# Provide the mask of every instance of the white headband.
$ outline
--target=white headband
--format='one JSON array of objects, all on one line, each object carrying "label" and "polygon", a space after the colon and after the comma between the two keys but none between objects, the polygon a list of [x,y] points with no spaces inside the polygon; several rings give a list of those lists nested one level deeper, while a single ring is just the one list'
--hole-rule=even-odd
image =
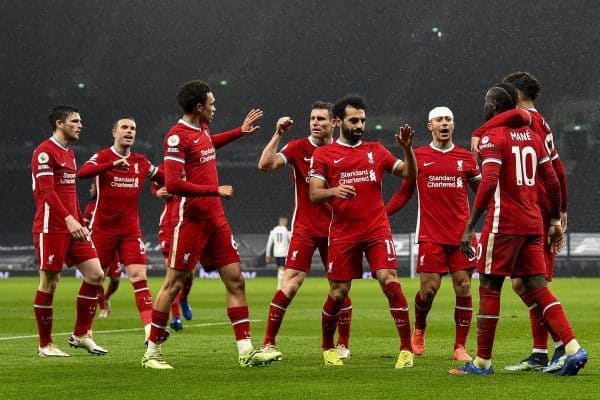
[{"label": "white headband", "polygon": [[451,110],[449,108],[445,107],[434,107],[429,113],[428,117],[428,121],[430,121],[433,119],[440,117],[445,117],[450,116],[453,120],[453,114]]}]

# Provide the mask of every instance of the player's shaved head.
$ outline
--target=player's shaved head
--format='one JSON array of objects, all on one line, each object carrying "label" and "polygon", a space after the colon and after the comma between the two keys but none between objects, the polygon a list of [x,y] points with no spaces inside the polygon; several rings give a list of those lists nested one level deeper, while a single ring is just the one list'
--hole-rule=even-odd
[{"label": "player's shaved head", "polygon": [[516,103],[512,97],[507,90],[501,87],[495,86],[486,92],[484,107],[484,111],[486,120],[490,119],[494,116],[503,112],[507,111],[516,107]]},{"label": "player's shaved head", "polygon": [[517,104],[518,100],[518,92],[516,88],[512,85],[508,83],[502,82],[501,82],[494,85],[495,87],[499,87],[502,88],[507,91],[507,92],[511,97],[512,98],[514,103]]}]

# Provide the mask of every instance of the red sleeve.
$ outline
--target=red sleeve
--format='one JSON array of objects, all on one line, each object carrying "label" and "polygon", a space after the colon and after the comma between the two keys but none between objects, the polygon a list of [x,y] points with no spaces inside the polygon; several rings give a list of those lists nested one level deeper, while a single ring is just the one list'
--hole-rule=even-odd
[{"label": "red sleeve", "polygon": [[[155,173],[151,178],[151,180],[159,184],[159,187],[164,186],[165,182],[165,174],[163,169],[159,167],[154,167],[156,168],[156,172]],[[153,184],[151,187],[154,186]]]},{"label": "red sleeve", "polygon": [[[57,213],[61,220],[63,220],[71,214],[65,207],[57,194],[54,189],[54,179],[52,175],[43,175],[36,178],[36,184],[40,191],[41,196],[45,203],[47,203],[50,208]],[[72,216],[76,219],[80,216]]]},{"label": "red sleeve", "polygon": [[547,195],[550,202],[552,213],[552,218],[558,219],[560,218],[561,204],[561,189],[559,181],[550,162],[546,162],[539,165],[539,172],[543,182],[545,186]]},{"label": "red sleeve", "polygon": [[561,160],[557,156],[552,162],[553,167],[558,179],[560,184],[561,198],[561,212],[567,212],[567,203],[568,199],[567,194],[567,181],[566,172],[563,165]]},{"label": "red sleeve", "polygon": [[518,127],[531,124],[531,115],[526,110],[515,108],[499,114],[486,122],[472,133],[472,137],[481,137],[488,129],[504,126],[513,126]]},{"label": "red sleeve", "polygon": [[239,127],[232,130],[217,134],[211,135],[212,143],[216,150],[235,140],[243,136],[242,132],[241,127]]},{"label": "red sleeve", "polygon": [[181,196],[218,196],[218,185],[200,185],[189,182],[181,178],[184,166],[181,162],[173,160],[164,160],[165,172],[165,185],[168,193]]},{"label": "red sleeve", "polygon": [[498,182],[501,165],[494,162],[489,162],[482,165],[482,178],[478,187],[473,206],[475,209],[485,210],[489,204],[494,194]]},{"label": "red sleeve", "polygon": [[412,196],[416,187],[416,181],[412,180],[404,179],[401,186],[398,190],[390,199],[385,205],[387,214],[389,217],[395,213],[405,206]]},{"label": "red sleeve", "polygon": [[79,169],[77,173],[78,178],[85,179],[92,178],[96,176],[105,171],[109,170],[113,167],[113,163],[109,161],[104,163],[98,164],[93,163],[88,161],[83,164]]}]

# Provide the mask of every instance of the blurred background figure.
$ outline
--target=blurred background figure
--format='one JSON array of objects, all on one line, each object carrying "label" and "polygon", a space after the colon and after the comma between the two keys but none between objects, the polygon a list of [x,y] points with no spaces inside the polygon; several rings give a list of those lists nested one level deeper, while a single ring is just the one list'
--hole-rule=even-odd
[{"label": "blurred background figure", "polygon": [[265,258],[266,263],[268,264],[272,261],[273,257],[278,268],[277,277],[277,290],[281,289],[285,268],[285,263],[291,238],[291,233],[287,227],[288,221],[286,217],[280,217],[278,225],[273,228],[270,232],[266,247]]}]

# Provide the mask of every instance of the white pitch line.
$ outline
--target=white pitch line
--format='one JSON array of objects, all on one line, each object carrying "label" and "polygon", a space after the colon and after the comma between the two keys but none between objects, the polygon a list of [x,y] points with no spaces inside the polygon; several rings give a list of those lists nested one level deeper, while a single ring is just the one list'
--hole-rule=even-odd
[{"label": "white pitch line", "polygon": [[[114,330],[95,330],[94,333],[115,333],[124,332],[143,331],[144,329],[143,327],[141,328],[120,329]],[[191,325],[184,325],[185,328],[218,326],[231,324],[228,320],[227,322],[223,322],[207,323]],[[39,336],[37,335],[28,335],[8,337],[0,337],[0,341],[16,340],[33,338],[37,338]],[[60,333],[53,333],[52,336],[67,336],[72,335],[72,332],[64,332]],[[252,320],[252,322],[260,322],[263,320]]]}]

